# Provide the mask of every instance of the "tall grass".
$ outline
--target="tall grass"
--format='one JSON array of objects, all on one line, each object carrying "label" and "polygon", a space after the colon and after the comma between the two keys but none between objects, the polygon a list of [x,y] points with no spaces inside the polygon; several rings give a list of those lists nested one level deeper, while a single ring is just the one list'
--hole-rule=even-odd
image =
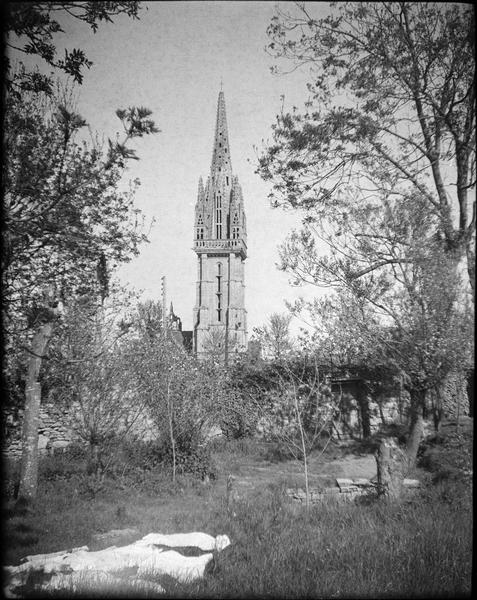
[{"label": "tall grass", "polygon": [[[10,539],[9,557],[16,560],[28,553],[47,552],[90,543],[92,533],[120,527],[136,527],[141,535],[154,531],[167,533],[199,530],[215,535],[222,533],[228,534],[233,544],[216,556],[204,579],[193,584],[184,585],[151,577],[165,586],[169,597],[245,598],[252,597],[294,598],[367,597],[456,597],[470,595],[472,556],[472,501],[470,483],[446,478],[435,484],[431,482],[412,498],[398,505],[381,502],[336,504],[332,500],[313,506],[309,512],[288,500],[280,486],[268,486],[235,503],[232,508],[226,504],[224,478],[220,477],[213,485],[203,485],[182,477],[172,489],[169,480],[158,475],[156,494],[135,489],[105,489],[93,498],[76,493],[66,482],[53,482],[43,486],[34,515],[9,518]],[[143,597],[126,583],[116,589],[116,596]],[[75,596],[71,589],[52,594],[56,597]],[[86,582],[81,595],[90,597],[91,588]],[[230,452],[222,460],[229,468]],[[21,545],[22,536],[28,541]]]}]

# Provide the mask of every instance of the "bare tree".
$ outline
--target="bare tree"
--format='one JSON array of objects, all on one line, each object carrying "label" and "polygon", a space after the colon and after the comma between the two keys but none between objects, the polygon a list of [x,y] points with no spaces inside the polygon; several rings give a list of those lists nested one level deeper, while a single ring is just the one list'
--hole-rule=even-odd
[{"label": "bare tree", "polygon": [[261,327],[254,328],[254,333],[266,355],[275,360],[279,360],[287,358],[293,350],[294,345],[289,328],[292,317],[292,314],[282,313],[274,313],[268,318],[268,323]]},{"label": "bare tree", "polygon": [[331,439],[331,434],[334,420],[339,417],[338,408],[339,404],[334,397],[329,386],[324,382],[320,380],[320,374],[316,364],[310,371],[305,362],[300,366],[282,362],[277,368],[278,384],[276,391],[271,393],[269,402],[260,404],[261,423],[265,430],[266,438],[277,441],[285,446],[295,459],[302,463],[305,483],[306,504],[307,510],[310,505],[309,472],[309,457],[322,437],[326,436],[326,442],[319,452],[324,453]]}]

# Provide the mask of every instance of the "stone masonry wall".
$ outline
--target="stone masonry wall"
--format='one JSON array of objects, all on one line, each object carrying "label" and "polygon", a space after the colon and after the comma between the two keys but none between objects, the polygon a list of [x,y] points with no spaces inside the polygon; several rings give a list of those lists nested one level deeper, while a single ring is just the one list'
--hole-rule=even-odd
[{"label": "stone masonry wall", "polygon": [[[75,429],[71,415],[75,411],[75,407],[71,408],[63,407],[50,403],[46,403],[40,406],[39,427],[39,448],[40,454],[52,454],[60,452],[73,443],[84,443]],[[1,451],[3,457],[17,459],[21,458],[22,448],[22,443],[21,439],[23,419],[23,409],[9,409],[2,407],[4,428]],[[157,438],[158,433],[153,421],[147,414],[142,414],[128,430],[128,434],[145,441]]]}]

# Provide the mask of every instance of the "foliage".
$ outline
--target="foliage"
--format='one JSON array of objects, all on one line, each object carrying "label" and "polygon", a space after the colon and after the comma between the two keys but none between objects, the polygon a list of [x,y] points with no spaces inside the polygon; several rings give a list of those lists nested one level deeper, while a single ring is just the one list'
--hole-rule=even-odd
[{"label": "foliage", "polygon": [[[474,290],[475,270],[475,202],[472,209],[469,191],[475,187],[475,62],[473,56],[473,10],[470,6],[405,3],[342,3],[324,19],[314,19],[304,4],[291,13],[278,12],[269,28],[269,49],[275,57],[311,66],[310,98],[303,112],[282,110],[273,129],[274,140],[259,157],[258,172],[273,184],[272,202],[304,211],[302,230],[293,232],[281,249],[281,267],[294,275],[296,281],[338,287],[341,306],[350,300],[355,314],[350,317],[366,356],[376,354],[400,376],[411,397],[411,431],[409,452],[414,453],[426,394],[442,385],[446,375],[472,363],[472,310],[466,297],[468,285]],[[323,305],[318,307],[316,320],[327,318]],[[466,283],[461,276],[464,258],[467,268]]]},{"label": "foliage", "polygon": [[116,290],[104,302],[96,301],[89,296],[83,296],[66,307],[61,324],[57,329],[50,353],[49,367],[43,375],[50,389],[50,399],[68,406],[73,429],[90,448],[91,470],[97,472],[106,467],[103,457],[107,447],[119,432],[126,435],[140,418],[144,417],[145,401],[141,401],[128,371],[129,356],[127,350],[128,325],[121,316],[121,311],[125,311],[131,299],[122,289]]},{"label": "foliage", "polygon": [[268,324],[261,327],[254,328],[254,336],[258,340],[265,355],[275,360],[279,360],[288,356],[293,351],[293,341],[290,334],[289,327],[292,315],[286,313],[282,314],[274,313],[268,318]]},{"label": "foliage", "polygon": [[447,434],[444,434],[440,432],[426,439],[421,446],[418,457],[418,465],[432,473],[433,481],[436,482],[444,480],[448,480],[454,482],[464,479],[470,480],[472,476],[473,460],[472,449],[473,435],[469,432],[455,430]]},{"label": "foliage", "polygon": [[195,358],[188,355],[173,331],[162,328],[162,313],[159,304],[148,303],[147,305],[139,305],[136,314],[131,317],[136,331],[129,348],[129,375],[135,382],[160,433],[161,440],[167,449],[166,456],[170,457],[173,481],[177,472],[193,471],[203,476],[211,464],[209,454],[204,448],[208,428],[214,424],[215,406],[219,405],[220,390],[213,366],[206,364],[201,365]]},{"label": "foliage", "polygon": [[[5,206],[3,227],[2,278],[5,301],[3,314],[4,332],[7,342],[7,386],[12,380],[12,374],[19,370],[15,363],[28,364],[25,379],[25,410],[20,498],[32,500],[36,496],[38,467],[38,416],[42,390],[38,380],[50,340],[61,313],[62,305],[79,295],[101,296],[102,300],[108,295],[108,270],[136,255],[138,244],[146,240],[138,215],[133,206],[134,187],[124,194],[117,189],[128,160],[138,158],[128,143],[133,139],[158,131],[150,117],[151,111],[142,107],[131,107],[116,112],[124,128],[124,140],[109,141],[107,150],[94,140],[89,144],[81,135],[86,123],[77,112],[68,88],[54,92],[51,77],[41,77],[39,71],[27,72],[23,64],[15,73],[8,58],[3,62],[6,82],[4,147],[7,159],[3,174]],[[52,35],[61,30],[59,22],[50,15],[56,11],[88,23],[95,32],[98,22],[120,13],[136,17],[137,3],[19,3],[10,5],[6,21],[7,43],[11,49],[14,36],[27,38],[26,46],[17,50],[42,57],[48,64],[65,72],[81,83],[81,69],[89,64],[81,50],[66,51],[64,61],[57,60]]]},{"label": "foliage", "polygon": [[[71,18],[89,25],[95,34],[101,21],[112,22],[112,17],[123,14],[133,18],[138,18],[139,2],[134,1],[106,2],[93,2],[63,1],[54,3],[48,2],[8,2],[4,17],[3,27],[6,34],[6,45],[10,52],[15,51],[41,58],[47,65],[71,76],[80,85],[83,80],[83,69],[91,67],[93,63],[89,60],[81,49],[65,50],[64,59],[58,58],[54,40],[55,35],[63,32],[62,17],[66,14]],[[36,70],[28,71],[24,68],[20,72],[12,73],[10,67],[10,58],[4,56],[4,67],[5,81],[10,92],[22,93],[26,91],[40,91],[51,95],[54,89],[53,78]]]},{"label": "foliage", "polygon": [[203,352],[206,360],[216,365],[229,363],[230,357],[235,356],[239,349],[234,331],[226,330],[219,328],[211,328],[204,338],[203,345]]},{"label": "foliage", "polygon": [[[403,265],[409,258],[399,252],[399,245],[405,241],[408,220],[400,218],[393,205],[411,205],[417,200],[432,221],[427,238],[433,233],[438,237],[444,250],[461,256],[466,253],[470,284],[474,286],[475,204],[471,207],[471,191],[475,185],[475,71],[473,6],[460,4],[440,5],[425,3],[380,2],[376,3],[341,3],[325,19],[315,19],[305,4],[297,5],[296,10],[289,13],[278,11],[268,29],[270,54],[295,66],[310,66],[309,100],[303,113],[282,111],[273,130],[274,141],[266,148],[259,159],[258,172],[273,183],[272,197],[275,203],[306,210],[305,222],[317,228],[321,237],[335,250],[328,261],[321,261],[314,276],[332,282],[339,278],[337,271],[356,278],[365,273],[375,272],[378,279],[382,265]],[[387,235],[372,223],[360,233],[359,227],[377,204],[394,235]],[[299,245],[304,253],[315,248],[315,236],[306,226],[303,232],[294,235],[291,242]],[[339,235],[352,237],[353,243],[340,243]]]},{"label": "foliage", "polygon": [[27,351],[34,331],[54,314],[44,305],[45,287],[54,288],[54,306],[63,305],[78,295],[92,294],[106,297],[111,270],[120,262],[128,260],[138,252],[138,247],[146,238],[141,217],[132,204],[137,181],[124,193],[118,189],[125,165],[124,149],[132,138],[156,131],[153,123],[148,119],[149,111],[129,109],[120,115],[126,132],[123,140],[105,150],[95,142],[89,144],[80,136],[86,122],[75,112],[71,94],[59,88],[56,96],[24,93],[21,97],[7,96],[5,122],[4,206],[2,268],[6,374],[11,382],[23,378],[24,365],[29,355]]},{"label": "foliage", "polygon": [[286,366],[282,372],[278,374],[278,383],[277,390],[271,395],[269,405],[263,410],[261,422],[266,440],[271,441],[278,440],[287,447],[293,456],[302,461],[304,456],[312,451],[322,436],[329,437],[331,424],[336,415],[338,409],[330,387],[324,380],[317,368],[312,379],[302,367],[301,373]]}]

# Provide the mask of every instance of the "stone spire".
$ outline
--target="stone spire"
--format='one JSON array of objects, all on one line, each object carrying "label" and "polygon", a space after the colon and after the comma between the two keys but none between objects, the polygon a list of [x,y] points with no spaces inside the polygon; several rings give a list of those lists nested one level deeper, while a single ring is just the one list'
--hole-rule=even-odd
[{"label": "stone spire", "polygon": [[217,181],[219,174],[223,176],[228,176],[231,178],[232,172],[230,151],[226,115],[225,100],[223,91],[219,91],[215,136],[212,157],[211,172],[211,176],[213,180]]}]

